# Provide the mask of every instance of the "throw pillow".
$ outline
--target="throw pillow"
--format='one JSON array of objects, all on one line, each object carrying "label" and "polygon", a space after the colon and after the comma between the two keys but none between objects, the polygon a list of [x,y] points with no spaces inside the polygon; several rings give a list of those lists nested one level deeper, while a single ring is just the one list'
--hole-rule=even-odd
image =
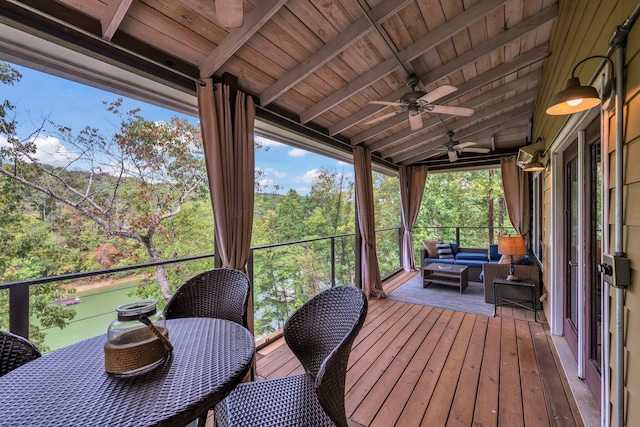
[{"label": "throw pillow", "polygon": [[450,259],[454,258],[453,251],[452,252],[451,244],[447,243],[443,243],[436,245],[439,259],[440,258],[446,258]]},{"label": "throw pillow", "polygon": [[427,252],[427,257],[430,258],[438,258],[438,252],[436,246],[441,241],[437,240],[423,240],[423,244]]}]

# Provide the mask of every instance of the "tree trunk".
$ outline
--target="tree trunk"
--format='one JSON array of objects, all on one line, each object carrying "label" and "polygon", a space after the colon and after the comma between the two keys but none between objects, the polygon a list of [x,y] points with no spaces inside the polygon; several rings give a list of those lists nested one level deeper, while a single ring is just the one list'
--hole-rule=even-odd
[{"label": "tree trunk", "polygon": [[[167,302],[172,295],[170,290],[169,283],[164,265],[158,265],[156,268],[156,279],[161,290],[163,296]],[[144,237],[142,240],[149,254],[154,262],[158,262],[163,260],[162,256],[158,252],[155,247],[152,241],[149,237]]]}]

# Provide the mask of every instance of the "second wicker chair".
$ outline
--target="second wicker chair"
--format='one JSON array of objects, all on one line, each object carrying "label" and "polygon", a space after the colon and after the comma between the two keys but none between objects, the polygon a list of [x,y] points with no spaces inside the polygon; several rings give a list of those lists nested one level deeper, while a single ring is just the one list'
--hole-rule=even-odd
[{"label": "second wicker chair", "polygon": [[26,363],[38,358],[42,355],[39,350],[33,343],[22,337],[0,329],[0,376],[2,376]]},{"label": "second wicker chair", "polygon": [[306,373],[288,377],[240,384],[226,399],[215,407],[215,418],[217,427],[236,426],[277,426],[282,427],[347,426],[344,397],[347,365],[352,344],[363,324],[367,313],[367,299],[362,291],[352,286],[338,286],[320,293],[305,303],[285,322],[284,333],[286,342],[305,369]]},{"label": "second wicker chair", "polygon": [[164,311],[167,319],[191,317],[205,317],[218,318],[233,321],[247,328],[247,313],[250,288],[249,279],[245,274],[238,270],[223,268],[219,268],[203,272],[186,281],[176,292],[168,302]]}]

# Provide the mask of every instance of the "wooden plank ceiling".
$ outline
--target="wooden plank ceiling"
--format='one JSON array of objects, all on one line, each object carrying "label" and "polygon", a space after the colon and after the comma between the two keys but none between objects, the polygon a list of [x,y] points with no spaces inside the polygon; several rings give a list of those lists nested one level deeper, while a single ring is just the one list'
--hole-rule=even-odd
[{"label": "wooden plank ceiling", "polygon": [[[2,23],[32,30],[72,48],[87,49],[129,69],[138,70],[194,91],[193,78],[235,76],[239,87],[255,96],[264,114],[276,113],[295,125],[302,125],[344,146],[362,144],[371,148],[375,156],[397,165],[426,164],[435,169],[495,164],[499,156],[515,152],[528,138],[534,99],[558,6],[553,0],[243,0],[244,25],[234,29],[218,26],[215,0],[0,0]],[[448,83],[458,89],[436,100],[432,104],[473,108],[475,112],[469,117],[422,112],[422,129],[411,130],[407,111],[398,106],[371,105],[368,101],[399,101],[401,96],[413,90],[406,84],[410,75],[418,76],[418,89],[428,93]],[[452,140],[477,143],[467,147],[490,149],[490,153],[458,152],[459,160],[452,164],[446,153],[447,129],[455,132]]]}]

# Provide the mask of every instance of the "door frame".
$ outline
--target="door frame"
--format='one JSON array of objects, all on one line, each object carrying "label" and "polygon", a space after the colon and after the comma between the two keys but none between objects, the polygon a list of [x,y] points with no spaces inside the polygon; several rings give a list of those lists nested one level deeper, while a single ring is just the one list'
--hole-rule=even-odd
[{"label": "door frame", "polygon": [[[566,249],[564,238],[565,228],[564,202],[565,198],[564,175],[564,153],[578,138],[579,174],[580,182],[584,182],[589,152],[584,130],[595,120],[600,121],[600,126],[603,172],[602,188],[607,190],[609,181],[608,135],[609,131],[608,113],[600,114],[600,109],[592,109],[570,116],[565,122],[553,139],[548,149],[550,154],[551,184],[550,232],[548,236],[549,260],[563,259]],[[564,288],[565,266],[561,263],[549,262],[549,327],[552,335],[563,336],[564,310],[565,293]],[[610,325],[609,312],[609,288],[603,285],[602,296],[602,343],[601,396],[600,401],[601,421],[607,423],[610,417],[609,403],[611,378],[607,368],[610,364],[609,350],[610,346],[608,333]],[[586,264],[585,233],[580,233],[579,242],[581,250],[579,256],[580,272],[579,299],[584,307],[584,289],[586,277]],[[607,249],[609,242],[608,216],[609,192],[603,190],[602,201],[603,210],[602,214],[603,228],[602,247]],[[577,372],[565,372],[569,375],[576,375],[583,379],[585,375],[586,354],[581,350],[577,363]],[[585,348],[585,321],[580,321],[581,329],[578,334],[579,349]],[[582,208],[578,219],[580,230],[588,227],[586,214]],[[589,202],[581,191],[579,197],[579,207]],[[581,309],[579,315],[585,316]]]}]

